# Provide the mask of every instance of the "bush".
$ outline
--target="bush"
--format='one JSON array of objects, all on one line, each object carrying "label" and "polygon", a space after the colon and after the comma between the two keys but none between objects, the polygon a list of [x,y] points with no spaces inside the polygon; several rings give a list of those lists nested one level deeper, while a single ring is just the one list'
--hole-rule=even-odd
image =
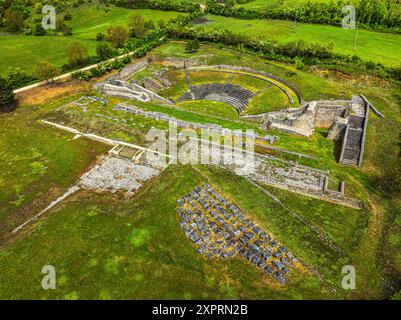
[{"label": "bush", "polygon": [[46,35],[46,31],[42,26],[41,24],[36,24],[33,29],[33,35],[37,36],[41,36]]},{"label": "bush", "polygon": [[72,73],[72,75],[71,75],[73,79],[82,80],[87,81],[88,80],[92,77],[92,73],[89,71],[79,71]]},{"label": "bush", "polygon": [[86,48],[82,46],[79,42],[72,42],[67,49],[67,54],[69,62],[70,65],[81,66],[83,66],[86,62],[87,56],[87,52]]},{"label": "bush", "polygon": [[297,69],[300,70],[304,70],[305,68],[305,64],[302,59],[298,58],[295,58],[295,64]]},{"label": "bush", "polygon": [[29,74],[22,70],[18,68],[16,68],[8,73],[7,79],[14,89],[15,88],[19,88],[29,84],[37,80],[36,77],[31,74]]},{"label": "bush", "polygon": [[38,63],[37,63],[35,67],[35,72],[34,70],[36,77],[40,80],[47,80],[52,79],[59,74],[60,74],[60,69],[55,66],[46,60],[43,60]]},{"label": "bush", "polygon": [[194,39],[189,41],[186,45],[185,50],[188,53],[194,53],[198,51],[200,46],[200,44],[198,38],[194,38]]},{"label": "bush", "polygon": [[67,21],[70,21],[72,19],[72,15],[71,12],[67,11],[64,15],[64,19]]},{"label": "bush", "polygon": [[96,41],[102,41],[106,40],[106,35],[102,33],[98,33],[96,36]]},{"label": "bush", "polygon": [[106,60],[112,58],[114,55],[114,51],[110,44],[106,42],[102,42],[98,44],[96,49],[97,57],[98,57],[100,61]]},{"label": "bush", "polygon": [[117,48],[121,48],[127,40],[128,38],[128,34],[127,30],[123,27],[122,26],[118,26],[116,27],[111,27],[107,29],[107,40],[111,42]]},{"label": "bush", "polygon": [[10,106],[13,101],[14,97],[13,88],[12,86],[7,80],[0,76],[0,111],[4,111],[5,110]]},{"label": "bush", "polygon": [[4,19],[6,30],[12,32],[20,32],[24,27],[24,23],[25,25],[24,19],[20,12],[12,10],[13,9],[8,9],[5,13]]}]

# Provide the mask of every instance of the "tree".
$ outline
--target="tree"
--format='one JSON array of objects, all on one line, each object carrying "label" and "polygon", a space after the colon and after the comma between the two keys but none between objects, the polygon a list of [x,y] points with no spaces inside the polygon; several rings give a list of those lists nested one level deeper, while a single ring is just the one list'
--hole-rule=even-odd
[{"label": "tree", "polygon": [[130,33],[131,36],[140,39],[145,37],[146,32],[145,21],[143,17],[137,14],[133,14],[129,19],[128,25]]},{"label": "tree", "polygon": [[149,30],[153,30],[155,29],[155,25],[153,21],[154,20],[149,19],[151,20],[146,21],[144,25],[147,32]]},{"label": "tree", "polygon": [[35,25],[33,30],[33,34],[36,36],[41,36],[46,35],[46,30],[42,27],[43,26],[39,23]]},{"label": "tree", "polygon": [[110,44],[105,42],[102,42],[97,45],[96,52],[98,57],[101,61],[109,59],[113,57],[114,53],[113,49]]},{"label": "tree", "polygon": [[36,78],[32,75],[24,71],[19,68],[15,68],[9,72],[7,76],[7,79],[13,88],[18,88],[28,84],[34,81],[35,79]]},{"label": "tree", "polygon": [[185,49],[187,53],[194,53],[198,51],[200,46],[200,44],[198,38],[194,38],[194,39],[187,42],[186,47]]},{"label": "tree", "polygon": [[72,19],[72,15],[71,12],[67,11],[66,13],[65,11],[64,18],[66,21],[70,21]]},{"label": "tree", "polygon": [[70,65],[73,66],[79,66],[84,64],[87,58],[87,52],[86,48],[82,46],[79,42],[72,42],[67,49],[68,60]]},{"label": "tree", "polygon": [[118,48],[122,47],[127,40],[128,38],[128,34],[127,29],[121,26],[117,26],[115,27],[111,27],[107,29],[107,40],[111,42],[117,48]]},{"label": "tree", "polygon": [[34,72],[37,78],[41,80],[50,80],[51,78],[51,82],[53,82],[53,78],[60,73],[60,69],[56,67],[46,60],[41,60],[43,61],[38,62],[35,67]]},{"label": "tree", "polygon": [[12,86],[7,80],[0,76],[0,111],[4,111],[13,102],[14,96],[13,90]]},{"label": "tree", "polygon": [[106,40],[106,35],[102,33],[97,33],[96,37],[96,41],[102,41]]},{"label": "tree", "polygon": [[72,30],[65,22],[65,17],[63,16],[57,16],[56,23],[56,29],[57,31],[61,31],[65,36],[68,36],[72,34]]},{"label": "tree", "polygon": [[167,25],[166,24],[164,20],[159,20],[157,23],[157,24],[159,28],[163,28]]},{"label": "tree", "polygon": [[24,25],[24,20],[22,15],[18,12],[11,9],[8,9],[5,13],[4,21],[5,21],[6,30],[12,32],[19,32],[23,29]]}]

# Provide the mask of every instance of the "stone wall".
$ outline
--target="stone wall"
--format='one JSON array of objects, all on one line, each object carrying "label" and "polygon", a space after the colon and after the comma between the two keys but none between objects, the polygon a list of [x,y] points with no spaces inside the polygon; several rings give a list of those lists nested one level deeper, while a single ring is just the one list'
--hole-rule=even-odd
[{"label": "stone wall", "polygon": [[315,118],[315,127],[322,128],[330,128],[335,122],[336,118],[341,117],[345,117],[347,110],[348,107],[346,106],[334,104],[323,104],[318,102],[317,104],[317,108]]},{"label": "stone wall", "polygon": [[134,63],[128,65],[120,71],[119,76],[120,79],[126,80],[133,76],[133,75],[146,67],[151,61],[151,59],[150,58],[146,58],[137,61]]},{"label": "stone wall", "polygon": [[332,125],[329,130],[327,138],[333,140],[340,140],[344,138],[345,133],[348,122],[347,118],[337,117]]}]

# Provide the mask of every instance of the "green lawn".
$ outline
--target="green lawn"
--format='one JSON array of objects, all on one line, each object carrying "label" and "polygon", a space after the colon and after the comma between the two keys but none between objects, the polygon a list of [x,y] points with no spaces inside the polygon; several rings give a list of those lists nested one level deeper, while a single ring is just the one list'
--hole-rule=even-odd
[{"label": "green lawn", "polygon": [[401,35],[381,33],[377,32],[363,30],[359,30],[356,51],[354,49],[356,30],[345,30],[341,28],[332,26],[296,23],[296,26],[293,22],[274,20],[243,20],[212,15],[205,16],[210,22],[200,25],[208,29],[228,29],[234,32],[240,33],[252,36],[260,36],[269,39],[276,40],[281,43],[285,43],[296,40],[304,40],[308,42],[333,43],[335,52],[343,54],[356,55],[367,61],[372,61],[381,63],[390,66],[400,66],[401,54],[399,48],[401,41]]},{"label": "green lawn", "polygon": [[[78,194],[36,223],[36,230],[29,236],[9,246],[0,252],[0,298],[73,299],[261,299],[337,298],[348,294],[340,289],[336,295],[330,294],[329,287],[304,269],[291,270],[288,285],[280,288],[273,279],[241,258],[226,260],[216,259],[208,260],[197,252],[179,227],[176,200],[203,182],[208,181],[217,185],[227,197],[245,209],[278,239],[303,258],[311,258],[315,264],[321,266],[328,277],[339,278],[340,273],[336,271],[343,259],[338,257],[334,260],[322,259],[329,251],[310,231],[302,228],[298,221],[289,216],[273,201],[241,178],[223,171],[199,167],[195,170],[189,167],[172,166],[158,178],[151,181],[131,200],[120,202],[111,195],[98,195],[88,192]],[[40,285],[42,267],[49,264],[56,268],[58,283],[56,290],[43,290]],[[341,281],[336,281],[334,286],[338,288]],[[287,234],[291,230],[298,230],[291,234]]]},{"label": "green lawn", "polygon": [[16,113],[0,115],[0,162],[2,163],[0,173],[0,224],[1,228],[0,239],[6,232],[11,230],[45,207],[52,200],[65,192],[88,166],[95,160],[97,155],[106,152],[109,148],[104,145],[85,140],[71,140],[70,136],[60,131],[56,131],[38,122],[42,115],[55,106],[50,104],[45,108],[40,108],[36,106],[20,107]]},{"label": "green lawn", "polygon": [[105,33],[108,27],[117,25],[126,26],[129,18],[134,13],[139,14],[147,20],[152,19],[156,22],[159,20],[168,20],[176,17],[179,13],[155,10],[135,9],[127,9],[116,7],[111,7],[107,8],[90,5],[85,5],[78,8],[71,8],[72,20],[67,23],[72,27],[73,35],[68,37],[62,36],[28,36],[24,35],[0,36],[0,47],[2,50],[0,57],[0,74],[5,75],[9,69],[18,67],[28,72],[32,72],[35,64],[42,59],[46,59],[60,67],[67,62],[66,49],[70,43],[77,41],[84,45],[88,50],[89,54],[94,55],[97,44],[95,38],[97,33],[101,32]]},{"label": "green lawn", "polygon": [[[253,10],[257,10],[261,11],[277,7],[282,7],[297,8],[301,7],[311,0],[254,0],[247,3],[236,5],[239,7],[243,7],[247,9]],[[330,0],[312,0],[311,2],[315,3],[319,3],[330,2]]]},{"label": "green lawn", "polygon": [[213,115],[230,118],[235,118],[239,116],[235,108],[227,104],[215,101],[201,100],[196,101],[189,101],[183,102],[178,104],[179,107],[186,110],[197,112],[205,114]]}]

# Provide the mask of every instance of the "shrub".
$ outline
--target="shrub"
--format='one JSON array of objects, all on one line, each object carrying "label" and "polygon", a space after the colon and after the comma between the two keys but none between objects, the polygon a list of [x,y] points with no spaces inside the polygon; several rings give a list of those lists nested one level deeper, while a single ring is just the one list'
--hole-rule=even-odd
[{"label": "shrub", "polygon": [[71,75],[73,79],[82,80],[86,81],[90,79],[92,77],[92,73],[89,71],[79,71],[75,72]]},{"label": "shrub", "polygon": [[35,76],[31,74],[29,74],[22,70],[18,68],[14,69],[8,73],[7,79],[12,86],[14,88],[18,88],[28,84],[36,80]]},{"label": "shrub", "polygon": [[298,58],[295,58],[295,63],[296,67],[298,70],[302,70],[305,69],[305,64],[302,59]]},{"label": "shrub", "polygon": [[13,88],[12,86],[7,80],[0,76],[0,111],[6,110],[6,109],[13,101],[14,97]]},{"label": "shrub", "polygon": [[194,38],[194,39],[189,41],[186,45],[185,50],[188,53],[194,53],[198,51],[200,46],[200,44],[198,38]]},{"label": "shrub", "polygon": [[98,57],[100,61],[106,60],[112,58],[114,55],[114,51],[110,44],[105,42],[102,42],[98,44],[96,49],[97,57]]},{"label": "shrub", "polygon": [[79,42],[72,42],[67,49],[67,53],[68,59],[70,65],[81,66],[85,64],[87,56],[87,52],[86,48],[82,46]]},{"label": "shrub", "polygon": [[34,72],[36,76],[39,80],[45,80],[52,79],[60,73],[60,72],[59,68],[58,68],[46,60],[43,60],[36,64]]},{"label": "shrub", "polygon": [[115,27],[111,27],[107,29],[107,40],[111,42],[117,48],[118,48],[122,47],[127,40],[128,38],[128,34],[127,30],[123,27],[122,26],[119,26]]},{"label": "shrub", "polygon": [[41,36],[46,35],[46,31],[42,26],[40,23],[38,24],[36,24],[33,29],[33,35],[37,36]]},{"label": "shrub", "polygon": [[96,41],[102,41],[106,40],[106,35],[102,33],[97,33],[96,37]]},{"label": "shrub", "polygon": [[7,31],[14,32],[20,32],[24,27],[24,19],[21,13],[17,11],[11,10],[13,9],[9,9],[5,12],[4,23]]}]

